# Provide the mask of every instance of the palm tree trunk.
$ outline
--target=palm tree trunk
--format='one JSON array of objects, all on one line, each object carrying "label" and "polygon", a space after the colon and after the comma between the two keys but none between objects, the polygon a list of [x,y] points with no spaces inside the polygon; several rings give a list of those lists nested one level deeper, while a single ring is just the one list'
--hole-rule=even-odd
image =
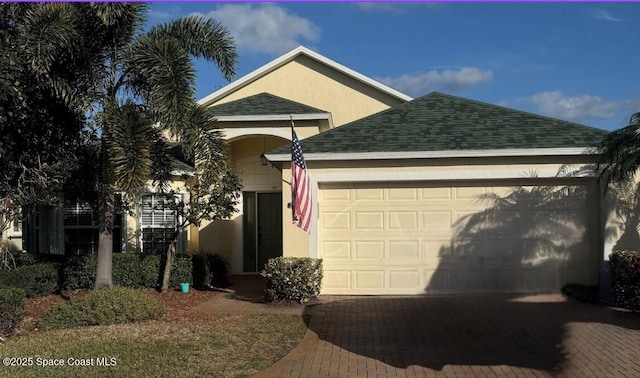
[{"label": "palm tree trunk", "polygon": [[172,239],[167,249],[164,269],[163,271],[163,275],[161,287],[161,291],[164,292],[169,289],[169,285],[172,267],[175,255],[175,246],[177,241],[178,233],[177,229],[172,235]]},{"label": "palm tree trunk", "polygon": [[113,230],[113,226],[115,213],[114,203],[115,199],[115,194],[112,186],[104,184],[100,191],[100,214],[102,218],[101,222],[101,226],[99,230],[99,240],[97,258],[95,289],[110,288],[113,286],[112,279]]}]

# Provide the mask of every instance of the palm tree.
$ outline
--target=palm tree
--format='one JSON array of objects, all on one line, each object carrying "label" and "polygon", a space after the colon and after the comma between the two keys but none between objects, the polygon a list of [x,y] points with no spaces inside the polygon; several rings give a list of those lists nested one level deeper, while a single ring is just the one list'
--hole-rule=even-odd
[{"label": "palm tree", "polygon": [[[90,35],[100,49],[100,61],[93,64],[92,89],[84,92],[93,106],[92,124],[99,138],[98,207],[100,215],[99,239],[95,288],[112,287],[112,266],[113,230],[115,211],[115,194],[120,191],[129,202],[135,201],[146,189],[150,179],[161,189],[165,188],[170,176],[163,135],[167,134],[180,143],[186,156],[197,161],[199,170],[211,171],[203,177],[210,178],[209,185],[222,176],[231,175],[226,159],[223,140],[213,126],[213,120],[209,112],[194,101],[195,76],[194,59],[202,59],[214,63],[228,81],[234,77],[237,57],[233,40],[226,28],[214,20],[190,16],[154,26],[143,32],[149,5],[140,3],[51,4],[67,16],[69,34],[84,32],[76,27],[80,20],[91,23]],[[34,25],[45,21],[47,13],[34,15]]]},{"label": "palm tree", "polygon": [[628,125],[612,132],[603,139],[598,147],[600,175],[607,184],[612,183],[624,182],[634,178],[640,165],[640,113],[634,113],[631,117]]},{"label": "palm tree", "polygon": [[[143,3],[95,3],[93,7],[107,33],[112,37],[112,44],[105,52],[106,63],[104,91],[96,121],[102,132],[102,166],[99,192],[101,221],[99,236],[96,288],[112,286],[111,275],[115,191],[121,191],[135,198],[144,191],[148,180],[153,179],[162,187],[169,178],[161,133],[165,131],[180,142],[187,157],[205,155],[214,160],[225,160],[219,134],[210,131],[211,117],[194,100],[195,72],[193,58],[202,58],[216,64],[226,79],[230,80],[235,74],[236,53],[232,38],[226,29],[213,20],[190,16],[152,27],[147,33],[139,33],[148,7]],[[172,256],[167,256],[169,268]]]}]

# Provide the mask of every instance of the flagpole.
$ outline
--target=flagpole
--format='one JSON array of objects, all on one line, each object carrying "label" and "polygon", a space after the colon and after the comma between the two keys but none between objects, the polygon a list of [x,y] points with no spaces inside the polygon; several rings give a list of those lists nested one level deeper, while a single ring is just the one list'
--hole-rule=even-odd
[{"label": "flagpole", "polygon": [[294,188],[295,188],[295,185],[293,185],[295,179],[294,175],[293,164],[293,144],[295,129],[295,127],[292,113],[290,113],[290,118],[292,134],[292,152],[291,157],[292,161],[291,162],[291,181],[292,185],[290,185],[291,189],[291,199],[292,223],[296,223],[295,205],[296,201],[295,195],[296,196]]}]

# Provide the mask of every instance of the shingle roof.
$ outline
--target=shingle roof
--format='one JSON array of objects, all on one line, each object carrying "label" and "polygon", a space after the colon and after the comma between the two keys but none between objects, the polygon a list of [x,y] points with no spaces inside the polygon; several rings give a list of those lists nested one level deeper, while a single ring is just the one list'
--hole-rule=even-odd
[{"label": "shingle roof", "polygon": [[187,172],[187,173],[195,171],[194,164],[192,160],[186,158],[183,153],[180,144],[173,142],[168,144],[166,151],[169,157],[169,162],[170,166],[173,171],[183,172]]},{"label": "shingle roof", "polygon": [[301,114],[328,113],[324,111],[293,101],[286,99],[267,93],[262,93],[215,106],[208,108],[213,112],[214,116],[228,116],[251,115],[270,115],[293,114]]},{"label": "shingle roof", "polygon": [[[435,92],[422,97],[303,140],[301,142],[304,153],[344,153],[473,150],[589,147],[598,144],[607,131],[578,124],[515,110],[504,107]],[[285,146],[270,152],[272,154],[284,154],[289,152],[290,146]]]}]

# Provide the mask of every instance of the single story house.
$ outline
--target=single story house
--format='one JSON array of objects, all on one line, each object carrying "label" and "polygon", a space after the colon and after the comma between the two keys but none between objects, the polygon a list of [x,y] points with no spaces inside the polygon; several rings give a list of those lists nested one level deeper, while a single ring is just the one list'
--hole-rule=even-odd
[{"label": "single story house", "polygon": [[[306,256],[324,259],[323,294],[537,293],[558,291],[567,283],[597,285],[601,280],[601,266],[624,231],[593,169],[593,150],[607,131],[436,92],[414,99],[304,47],[298,47],[200,100],[217,119],[244,187],[238,212],[231,219],[202,224],[186,231],[179,248],[184,251],[215,251],[227,257],[233,274],[258,273],[269,258],[277,256]],[[140,252],[162,243],[162,225],[172,221],[172,214],[143,206],[157,201],[150,186],[137,217],[122,217],[120,251]],[[290,163],[291,117],[301,144],[312,185],[313,215],[309,234],[293,225],[291,214]],[[67,249],[67,227],[58,220],[59,226],[49,225],[47,235],[58,235],[58,254]],[[40,238],[45,227],[40,219]]]}]

